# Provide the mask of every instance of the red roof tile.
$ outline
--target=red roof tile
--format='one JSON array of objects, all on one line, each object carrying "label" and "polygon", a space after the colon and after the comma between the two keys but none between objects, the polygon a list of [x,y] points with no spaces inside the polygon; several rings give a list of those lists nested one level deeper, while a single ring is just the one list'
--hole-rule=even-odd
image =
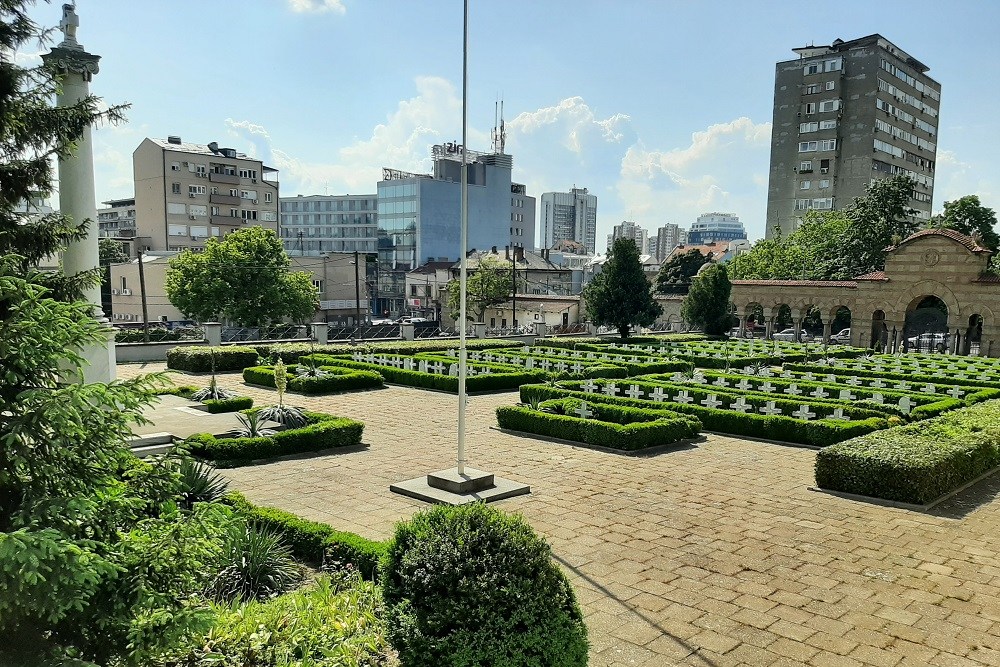
[{"label": "red roof tile", "polygon": [[857,283],[853,281],[829,281],[807,280],[732,280],[732,285],[754,286],[799,287],[805,286],[816,287],[845,288],[857,288]]},{"label": "red roof tile", "polygon": [[897,245],[886,248],[886,251],[892,251],[903,245],[920,238],[928,236],[943,236],[951,239],[957,242],[970,251],[975,253],[986,252],[991,252],[988,248],[978,245],[972,237],[961,233],[951,229],[941,228],[942,229],[935,228],[933,229],[925,229],[917,232],[908,237]]},{"label": "red roof tile", "polygon": [[884,271],[874,271],[856,277],[855,280],[870,281],[888,281],[888,277],[886,275]]}]

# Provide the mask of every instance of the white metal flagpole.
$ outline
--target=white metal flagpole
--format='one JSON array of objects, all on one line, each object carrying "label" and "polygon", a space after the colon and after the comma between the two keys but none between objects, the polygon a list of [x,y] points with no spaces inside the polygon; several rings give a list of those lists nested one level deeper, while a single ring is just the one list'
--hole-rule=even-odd
[{"label": "white metal flagpole", "polygon": [[468,41],[468,0],[463,0],[463,47],[462,134],[461,212],[461,248],[460,271],[460,338],[458,392],[459,407],[458,424],[458,440],[457,471],[460,476],[465,472],[466,383],[467,371],[467,283],[468,209],[468,182],[466,149],[467,145],[467,137]]}]

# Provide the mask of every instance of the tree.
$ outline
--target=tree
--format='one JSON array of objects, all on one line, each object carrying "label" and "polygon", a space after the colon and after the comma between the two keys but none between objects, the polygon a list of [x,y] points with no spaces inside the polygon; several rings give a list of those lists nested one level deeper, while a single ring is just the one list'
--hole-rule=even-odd
[{"label": "tree", "polygon": [[773,238],[757,241],[748,253],[737,256],[730,261],[727,268],[732,279],[749,280],[777,279],[832,280],[852,277],[842,265],[842,248],[849,221],[841,212],[828,212],[810,211],[797,229],[787,236],[776,234]]},{"label": "tree", "polygon": [[125,251],[123,242],[108,238],[101,238],[99,241],[99,266],[106,267],[111,264],[128,262],[130,259],[129,254]]},{"label": "tree", "polygon": [[692,248],[685,253],[676,255],[662,265],[658,274],[656,288],[657,292],[667,294],[683,294],[687,292],[693,278],[703,266],[711,260],[711,256],[702,254],[698,248]]},{"label": "tree", "polygon": [[914,211],[908,205],[916,182],[908,176],[896,176],[891,178],[876,181],[868,185],[864,196],[857,198],[843,211],[849,223],[845,233],[840,259],[844,272],[852,277],[884,269],[886,254],[885,249],[902,239],[906,238],[918,230],[919,224],[911,218]]},{"label": "tree", "polygon": [[601,272],[592,279],[583,292],[588,316],[595,324],[615,326],[622,340],[627,339],[631,325],[651,326],[662,312],[662,308],[653,298],[650,284],[643,271],[637,247],[631,239],[621,238],[614,242]]},{"label": "tree", "polygon": [[714,264],[708,266],[693,279],[690,289],[682,304],[682,316],[684,320],[702,329],[706,334],[721,335],[730,329],[732,317],[731,312],[731,285],[726,266],[721,264]]},{"label": "tree", "polygon": [[287,318],[298,323],[312,317],[317,307],[317,291],[308,272],[289,272],[290,261],[275,233],[254,225],[226,235],[225,240],[209,239],[202,253],[184,252],[170,260],[165,285],[168,299],[186,316],[199,321],[226,320],[249,328],[280,322]]},{"label": "tree", "polygon": [[[470,271],[467,277],[467,317],[474,317],[474,321],[483,322],[487,309],[510,301],[512,295],[513,283],[511,268],[497,257],[485,254],[474,271]],[[451,280],[448,285],[448,305],[453,319],[457,320],[460,316],[460,280]]]},{"label": "tree", "polygon": [[995,211],[982,205],[977,195],[967,195],[956,200],[944,203],[944,209],[942,213],[933,217],[929,226],[933,228],[944,228],[951,229],[970,236],[977,234],[982,239],[981,244],[995,252],[1000,248],[1000,237],[995,230],[997,219]]}]

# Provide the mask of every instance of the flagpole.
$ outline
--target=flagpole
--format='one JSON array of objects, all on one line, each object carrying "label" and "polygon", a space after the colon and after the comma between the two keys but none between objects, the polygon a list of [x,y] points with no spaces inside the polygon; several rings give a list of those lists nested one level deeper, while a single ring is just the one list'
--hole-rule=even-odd
[{"label": "flagpole", "polygon": [[468,233],[468,199],[467,148],[468,60],[468,0],[463,0],[463,31],[462,100],[462,162],[461,185],[461,247],[460,270],[460,338],[459,361],[458,396],[459,401],[457,471],[460,476],[465,473],[466,384],[467,372],[467,277]]}]

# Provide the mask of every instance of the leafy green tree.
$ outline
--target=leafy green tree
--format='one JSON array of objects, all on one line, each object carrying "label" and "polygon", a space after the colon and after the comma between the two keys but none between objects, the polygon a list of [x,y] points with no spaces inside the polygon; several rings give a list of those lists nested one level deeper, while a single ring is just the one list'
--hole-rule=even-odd
[{"label": "leafy green tree", "polygon": [[123,242],[108,238],[101,238],[99,241],[99,265],[105,267],[111,264],[128,262],[130,258],[124,247]]},{"label": "leafy green tree", "polygon": [[944,209],[942,213],[933,217],[929,226],[935,228],[944,228],[951,229],[970,236],[977,235],[981,240],[981,244],[996,252],[1000,249],[1000,237],[995,230],[997,223],[996,212],[992,209],[982,205],[978,195],[967,195],[956,200],[944,203]]},{"label": "leafy green tree", "polygon": [[622,340],[627,339],[631,325],[651,326],[662,312],[662,308],[654,299],[651,292],[651,286],[644,273],[635,243],[626,237],[615,241],[601,272],[594,277],[583,291],[588,316],[595,324],[613,326],[617,329]]},{"label": "leafy green tree", "polygon": [[711,260],[710,256],[702,254],[698,248],[692,248],[685,253],[673,257],[662,265],[658,274],[656,288],[657,292],[665,294],[683,294],[687,292],[691,284],[692,279],[704,265]]},{"label": "leafy green tree", "polygon": [[[512,295],[513,283],[511,268],[497,257],[485,254],[480,260],[476,269],[468,272],[467,281],[467,316],[479,322],[483,321],[487,309],[510,301]],[[448,306],[454,320],[460,318],[460,280],[451,280],[448,285]]]},{"label": "leafy green tree", "polygon": [[271,230],[255,226],[242,229],[225,236],[224,240],[209,239],[202,253],[184,252],[170,260],[165,283],[168,299],[186,316],[199,321],[223,320],[249,327],[261,326],[280,322],[287,318],[299,322],[311,317],[317,308],[317,292],[308,273],[289,271],[290,261],[275,233]]},{"label": "leafy green tree", "polygon": [[912,178],[905,176],[896,176],[891,178],[876,181],[868,185],[864,196],[857,198],[843,211],[849,223],[844,235],[840,261],[844,272],[851,277],[884,269],[886,254],[885,249],[900,239],[904,239],[918,230],[920,224],[909,217],[915,212],[908,205],[915,183]]},{"label": "leafy green tree", "polygon": [[841,250],[850,221],[840,212],[809,211],[798,229],[787,236],[777,234],[770,239],[764,239],[755,243],[749,252],[733,258],[728,264],[729,275],[734,279],[745,280],[779,279],[831,280],[851,277],[842,265]]},{"label": "leafy green tree", "polygon": [[730,329],[732,317],[731,300],[731,283],[729,279],[726,266],[721,264],[709,265],[693,279],[690,289],[682,304],[682,316],[684,320],[702,329],[706,334],[721,335]]}]

